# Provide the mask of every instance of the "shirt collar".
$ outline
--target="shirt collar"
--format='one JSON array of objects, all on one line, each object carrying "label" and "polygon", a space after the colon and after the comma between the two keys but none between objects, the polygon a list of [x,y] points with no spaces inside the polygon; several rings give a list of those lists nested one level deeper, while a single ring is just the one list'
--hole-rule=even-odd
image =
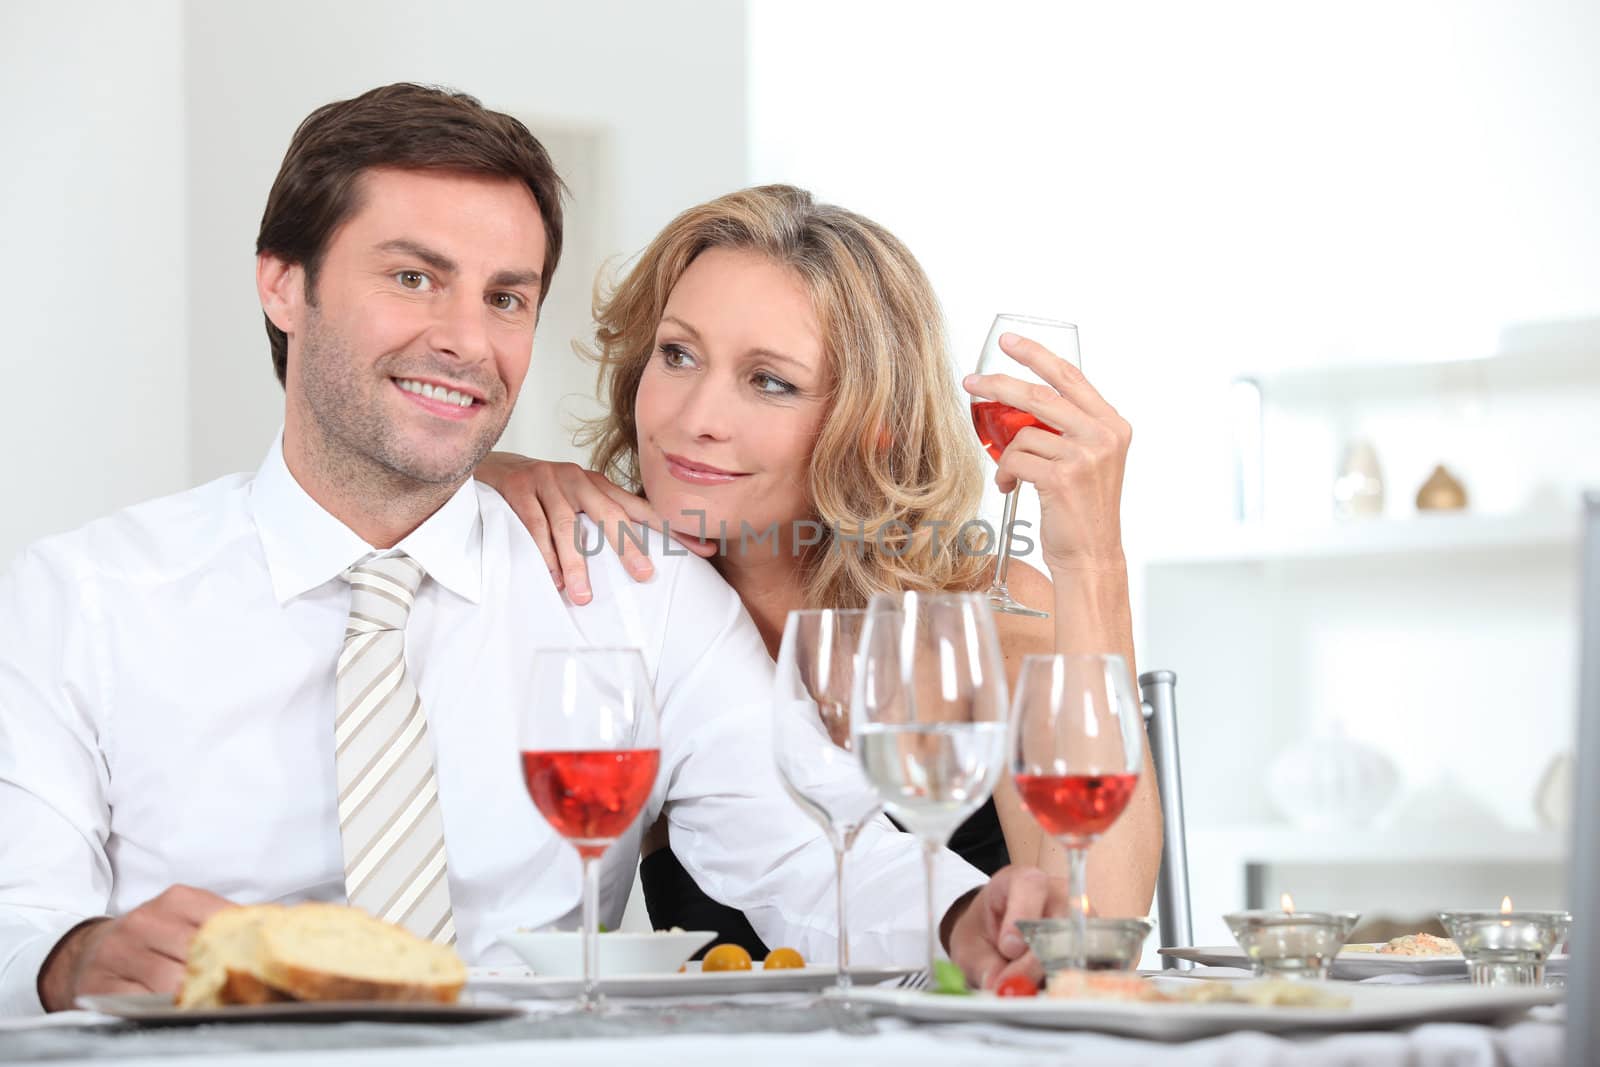
[{"label": "shirt collar", "polygon": [[[289,471],[283,458],[281,430],[257,473],[250,490],[250,507],[262,544],[275,595],[281,605],[333,579],[375,549],[312,499]],[[475,483],[470,479],[444,504],[394,548],[420,562],[431,579],[474,604],[480,601],[482,578],[482,526]]]}]

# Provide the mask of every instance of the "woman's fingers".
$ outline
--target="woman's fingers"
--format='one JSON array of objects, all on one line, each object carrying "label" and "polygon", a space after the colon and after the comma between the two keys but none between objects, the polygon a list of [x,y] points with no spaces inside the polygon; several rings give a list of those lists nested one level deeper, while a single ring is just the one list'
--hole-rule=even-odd
[{"label": "woman's fingers", "polygon": [[561,558],[557,552],[552,531],[543,507],[533,494],[514,493],[506,496],[507,501],[530,534],[548,569],[558,593],[565,587]]},{"label": "woman's fingers", "polygon": [[1005,334],[998,340],[1002,351],[1033,371],[1063,395],[1072,399],[1092,413],[1103,414],[1114,411],[1088,380],[1079,367],[1070,361],[1059,356],[1037,342],[1017,334]]},{"label": "woman's fingers", "polygon": [[964,388],[978,398],[995,401],[1033,415],[1052,428],[1062,433],[1073,434],[1084,432],[1095,424],[1095,417],[1077,404],[1048,385],[1024,381],[1005,374],[969,375],[963,382]]},{"label": "woman's fingers", "polygon": [[664,519],[656,509],[645,499],[618,486],[596,472],[586,471],[585,473],[593,487],[602,492],[619,506],[625,513],[630,521],[644,525],[661,531],[666,524]]},{"label": "woman's fingers", "polygon": [[673,529],[671,536],[691,552],[703,558],[709,558],[716,555],[719,547],[716,541],[703,540],[689,533]]},{"label": "woman's fingers", "polygon": [[[649,542],[634,525],[636,521],[621,498],[628,496],[602,477],[578,468],[575,472],[560,471],[556,485],[549,491],[559,496],[563,504],[589,517],[599,528],[604,539],[609,542],[620,560],[635,580],[642,581],[652,576],[654,569],[645,547]],[[606,491],[606,486],[620,494],[616,497]]]},{"label": "woman's fingers", "polygon": [[576,510],[563,497],[556,495],[542,500],[545,515],[558,559],[559,569],[566,592],[574,604],[584,604],[589,602],[591,595],[584,552],[579,550],[578,539],[579,530]]}]

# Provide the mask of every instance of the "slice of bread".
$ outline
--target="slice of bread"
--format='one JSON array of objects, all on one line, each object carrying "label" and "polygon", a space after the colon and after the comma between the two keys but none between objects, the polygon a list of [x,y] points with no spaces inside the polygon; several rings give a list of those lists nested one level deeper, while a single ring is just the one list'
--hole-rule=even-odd
[{"label": "slice of bread", "polygon": [[[261,1003],[263,999],[244,1001],[229,998],[231,985],[238,990],[231,995],[240,997],[245,991],[242,978],[237,983],[229,979],[234,974],[248,977],[253,974],[260,954],[260,926],[269,917],[286,910],[278,904],[227,908],[215,914],[201,926],[190,944],[184,980],[177,999],[179,1008],[215,1008],[225,1004],[246,1002]],[[254,995],[259,998],[265,995],[257,991]]]},{"label": "slice of bread", "polygon": [[261,956],[256,974],[266,984],[300,1000],[355,1000],[455,1002],[466,980],[466,968],[451,947],[430,943],[395,925],[378,920],[357,909],[332,904],[306,903],[286,910],[260,926]]},{"label": "slice of bread", "polygon": [[336,904],[306,903],[289,907],[270,905],[225,909],[204,924],[191,945],[185,980],[177,1001],[180,1008],[205,1008],[233,1004],[259,1004],[285,1000],[344,1001],[455,1002],[466,980],[466,969],[452,949],[426,941],[397,926],[382,922],[357,909]]}]

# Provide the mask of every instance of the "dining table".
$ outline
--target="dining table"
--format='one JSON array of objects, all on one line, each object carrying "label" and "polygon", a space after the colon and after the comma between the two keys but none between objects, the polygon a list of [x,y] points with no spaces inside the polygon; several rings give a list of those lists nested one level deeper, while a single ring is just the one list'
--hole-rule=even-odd
[{"label": "dining table", "polygon": [[[0,1022],[0,1063],[197,1064],[288,1067],[371,1064],[417,1067],[428,1064],[743,1064],[773,1067],[846,1063],[893,1065],[1126,1064],[1329,1067],[1340,1064],[1367,1067],[1552,1067],[1563,1060],[1564,1007],[1540,1006],[1497,1024],[1425,1022],[1382,1030],[1271,1034],[1247,1029],[1189,1041],[1144,1040],[1091,1031],[1033,1028],[989,1022],[925,1022],[868,1013],[810,993],[753,993],[727,997],[611,998],[604,1013],[581,1013],[562,1000],[518,1000],[513,1017],[469,1023],[345,1021],[143,1026],[82,1010]],[[1197,977],[1237,977],[1229,968],[1198,968],[1187,973]]]}]

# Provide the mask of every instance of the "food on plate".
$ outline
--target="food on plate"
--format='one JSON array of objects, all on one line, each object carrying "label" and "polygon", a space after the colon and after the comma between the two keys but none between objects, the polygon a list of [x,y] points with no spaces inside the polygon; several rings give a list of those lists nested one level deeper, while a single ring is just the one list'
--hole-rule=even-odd
[{"label": "food on plate", "polygon": [[426,941],[393,924],[382,922],[355,908],[326,903],[307,903],[293,906],[263,905],[223,909],[204,924],[191,942],[185,977],[177,999],[179,1008],[201,1008],[282,1001],[370,1001],[454,1003],[466,981],[466,969],[452,949]]},{"label": "food on plate", "polygon": [[1014,974],[1001,982],[994,991],[998,997],[1035,997],[1038,993],[1038,986],[1033,980],[1024,975]]},{"label": "food on plate", "polygon": [[959,966],[948,960],[939,960],[934,962],[932,976],[932,985],[928,991],[934,994],[964,996],[970,994],[964,974]]},{"label": "food on plate", "polygon": [[1460,949],[1453,940],[1426,933],[1419,933],[1400,936],[1392,939],[1386,944],[1376,949],[1376,953],[1407,956],[1461,955]]},{"label": "food on plate", "polygon": [[1046,996],[1059,999],[1086,999],[1128,1002],[1165,1002],[1176,999],[1165,994],[1151,982],[1135,974],[1100,971],[1095,972],[1064,970],[1050,975],[1046,988]]},{"label": "food on plate", "polygon": [[752,958],[749,952],[740,945],[723,943],[715,946],[706,953],[701,966],[702,972],[732,971],[747,971],[752,969]]},{"label": "food on plate", "polygon": [[1348,997],[1332,993],[1311,984],[1283,979],[1266,979],[1233,987],[1237,1001],[1265,1007],[1292,1007],[1322,1009],[1337,1009],[1349,1007],[1350,1001]]},{"label": "food on plate", "polygon": [[1051,975],[1045,993],[1051,998],[1102,1000],[1125,1002],[1206,1004],[1221,1003],[1276,1007],[1335,1009],[1349,1007],[1349,999],[1312,984],[1281,979],[1268,979],[1241,984],[1214,980],[1198,980],[1161,989],[1141,976],[1103,972],[1062,971]]},{"label": "food on plate", "polygon": [[792,948],[781,947],[770,951],[763,963],[763,970],[792,969],[805,968],[805,960],[798,951]]}]

